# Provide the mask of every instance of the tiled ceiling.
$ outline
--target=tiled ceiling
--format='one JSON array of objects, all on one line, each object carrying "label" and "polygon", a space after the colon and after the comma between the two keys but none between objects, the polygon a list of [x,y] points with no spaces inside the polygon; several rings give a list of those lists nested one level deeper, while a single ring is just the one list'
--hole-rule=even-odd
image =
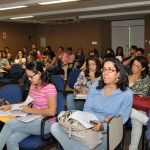
[{"label": "tiled ceiling", "polygon": [[[70,2],[57,4],[45,5],[40,5],[37,3],[47,1],[45,0],[0,0],[0,8],[16,6],[24,5],[29,7],[23,8],[8,10],[6,10],[0,11],[0,21],[26,22],[41,23],[57,23],[70,21],[71,22],[76,22],[81,21],[87,19],[99,18],[109,20],[113,20],[134,19],[140,19],[144,18],[145,15],[150,14],[150,0],[82,0],[74,2]],[[12,20],[9,18],[16,17],[22,17],[25,16],[35,16],[31,18]]]}]

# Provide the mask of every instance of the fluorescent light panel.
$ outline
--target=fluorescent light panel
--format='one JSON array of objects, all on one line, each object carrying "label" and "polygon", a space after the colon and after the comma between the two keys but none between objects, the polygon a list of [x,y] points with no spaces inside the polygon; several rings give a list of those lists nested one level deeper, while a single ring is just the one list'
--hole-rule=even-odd
[{"label": "fluorescent light panel", "polygon": [[128,12],[114,13],[102,14],[88,15],[79,16],[79,19],[84,19],[95,18],[108,17],[119,16],[130,15],[141,14],[145,14],[150,13],[150,10],[145,10],[143,11],[136,11]]},{"label": "fluorescent light panel", "polygon": [[12,19],[20,19],[31,18],[35,16],[21,16],[23,17],[19,17],[9,18]]},{"label": "fluorescent light panel", "polygon": [[48,2],[39,3],[37,4],[43,5],[54,4],[67,2],[80,1],[78,0],[55,0]]},{"label": "fluorescent light panel", "polygon": [[0,11],[13,9],[24,8],[28,6],[14,6],[12,7],[8,7],[0,8]]}]

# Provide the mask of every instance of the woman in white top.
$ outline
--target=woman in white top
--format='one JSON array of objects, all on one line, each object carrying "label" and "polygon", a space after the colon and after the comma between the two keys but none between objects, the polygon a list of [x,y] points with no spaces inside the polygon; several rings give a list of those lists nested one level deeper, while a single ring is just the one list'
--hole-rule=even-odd
[{"label": "woman in white top", "polygon": [[18,50],[16,58],[14,61],[14,64],[18,64],[25,65],[26,63],[26,57],[25,59],[24,54],[22,50]]}]

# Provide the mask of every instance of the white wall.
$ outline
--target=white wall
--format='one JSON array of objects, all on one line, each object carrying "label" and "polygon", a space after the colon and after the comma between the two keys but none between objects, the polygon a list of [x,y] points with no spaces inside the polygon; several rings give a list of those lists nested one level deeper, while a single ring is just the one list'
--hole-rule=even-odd
[{"label": "white wall", "polygon": [[136,46],[144,48],[144,20],[127,20],[125,21],[112,21],[111,25],[112,27],[112,48],[113,48],[115,52],[118,46],[122,46],[123,47],[125,56],[128,56],[130,46],[133,45],[138,45]]}]

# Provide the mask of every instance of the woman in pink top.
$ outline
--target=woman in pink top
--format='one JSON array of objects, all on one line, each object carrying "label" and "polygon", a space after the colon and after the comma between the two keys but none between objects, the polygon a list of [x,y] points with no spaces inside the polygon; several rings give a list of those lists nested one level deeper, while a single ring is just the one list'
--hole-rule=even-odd
[{"label": "woman in pink top", "polygon": [[[0,149],[4,149],[3,148],[6,143],[7,147],[7,150],[19,150],[18,143],[30,135],[40,135],[41,129],[40,131],[41,125],[41,120],[42,120],[44,116],[54,116],[56,113],[57,102],[57,98],[56,96],[57,94],[55,86],[52,84],[50,78],[47,73],[43,71],[43,67],[41,63],[39,62],[34,61],[29,63],[26,67],[26,73],[28,77],[31,82],[31,85],[29,93],[33,100],[32,103],[32,107],[30,106],[24,105],[20,107],[22,107],[22,111],[28,113],[36,115],[41,115],[41,117],[32,121],[28,123],[25,123],[14,118],[15,119],[10,119],[4,126],[0,134]],[[48,120],[45,124],[45,134],[49,133],[49,130],[52,124],[52,120]],[[11,104],[9,105],[4,105],[0,107],[0,109],[5,111],[11,109],[12,105]]]}]

